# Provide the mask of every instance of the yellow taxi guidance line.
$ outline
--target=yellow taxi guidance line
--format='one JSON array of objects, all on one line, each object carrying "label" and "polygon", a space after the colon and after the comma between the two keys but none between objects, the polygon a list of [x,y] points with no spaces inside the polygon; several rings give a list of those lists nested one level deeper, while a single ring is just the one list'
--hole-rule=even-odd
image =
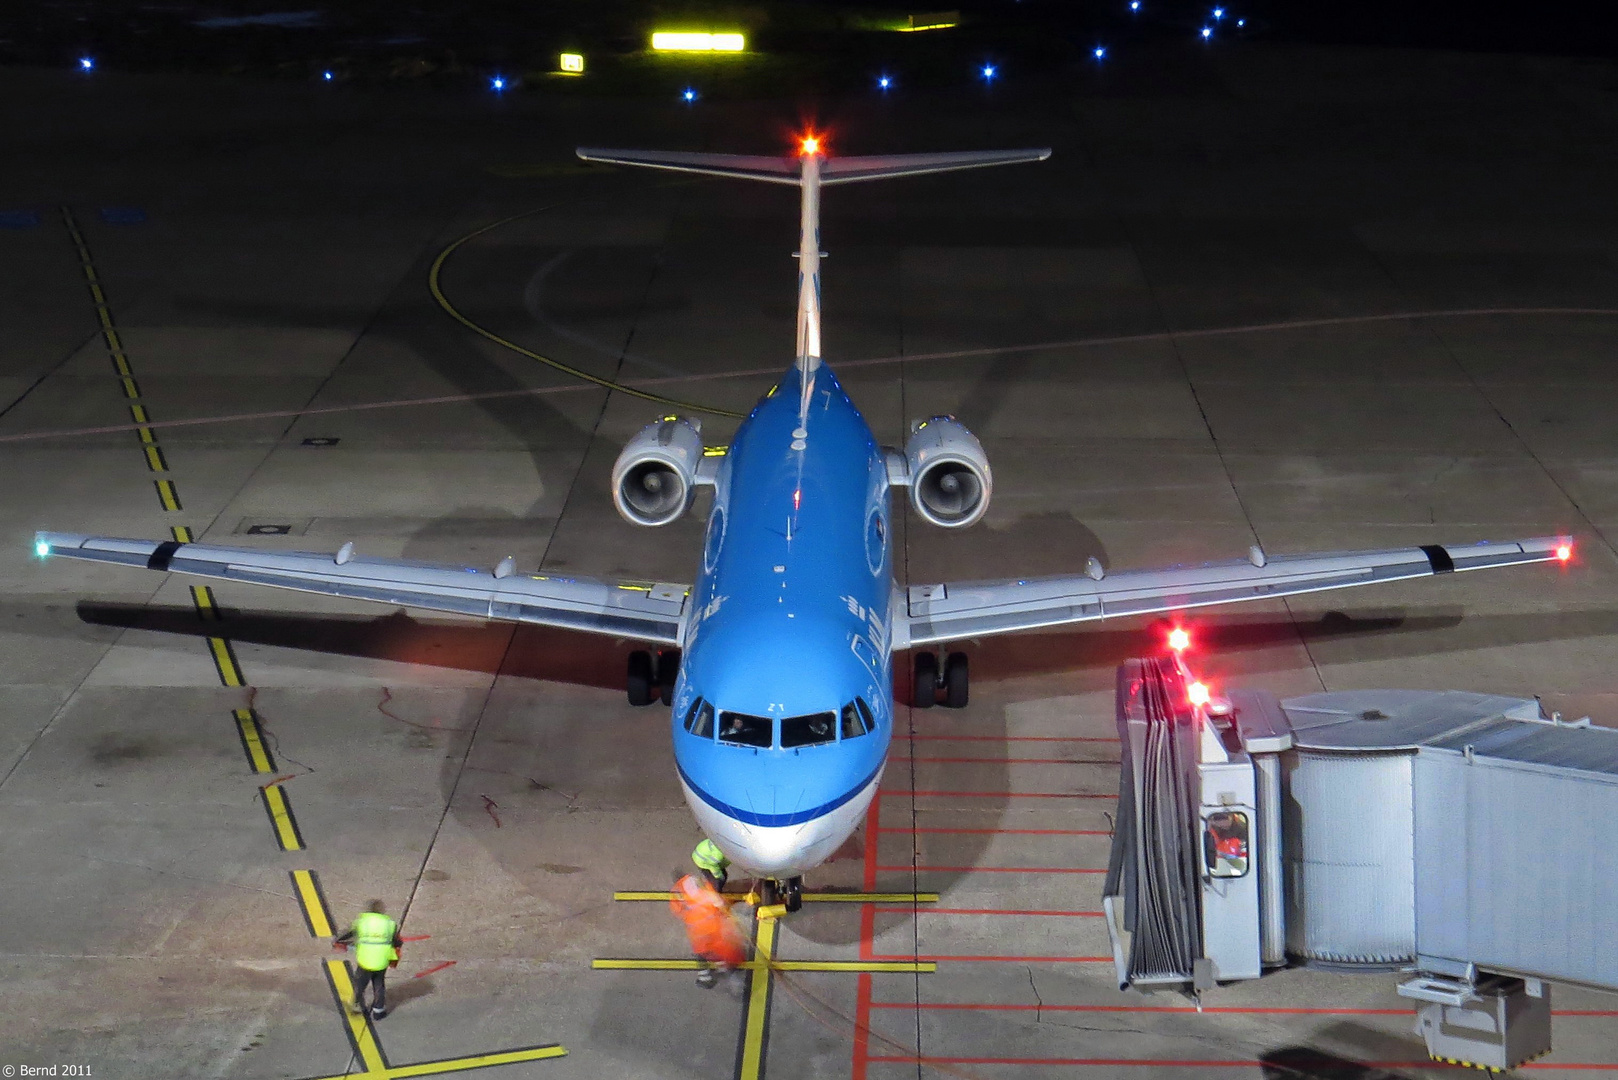
[{"label": "yellow taxi guidance line", "polygon": [[[933,893],[804,893],[801,898],[805,902],[839,902],[862,903],[937,903],[941,894]],[[667,891],[618,891],[613,894],[614,901],[669,901],[673,894]],[[741,894],[728,894],[737,898]]]},{"label": "yellow taxi guidance line", "polygon": [[257,716],[251,709],[242,708],[235,710],[234,714],[242,744],[253,772],[260,774],[268,774],[275,771],[274,759],[264,741]]},{"label": "yellow taxi guidance line", "polygon": [[766,966],[771,962],[776,930],[776,920],[764,919],[756,922],[755,949],[755,962],[767,969],[751,971],[750,975],[740,1057],[737,1070],[738,1080],[758,1080],[762,1074],[772,986],[772,980]]},{"label": "yellow taxi guidance line", "polygon": [[444,1074],[565,1056],[569,1052],[557,1043],[539,1046],[520,1048],[479,1055],[417,1063],[390,1067],[386,1075],[392,1079]]},{"label": "yellow taxi guidance line", "polygon": [[304,850],[304,844],[286,794],[278,783],[260,787],[262,798],[279,846],[284,851]]},{"label": "yellow taxi guidance line", "polygon": [[354,989],[350,973],[345,962],[341,960],[327,960],[325,966],[328,981],[345,1020],[345,1025],[352,1048],[363,1064],[367,1073],[386,1075],[389,1067],[368,1016],[363,1014],[352,1014],[347,1011],[347,1005],[354,1000]]},{"label": "yellow taxi guidance line", "polygon": [[320,886],[318,877],[313,870],[293,870],[289,874],[308,928],[313,938],[331,938],[335,936],[330,917],[330,910]]}]

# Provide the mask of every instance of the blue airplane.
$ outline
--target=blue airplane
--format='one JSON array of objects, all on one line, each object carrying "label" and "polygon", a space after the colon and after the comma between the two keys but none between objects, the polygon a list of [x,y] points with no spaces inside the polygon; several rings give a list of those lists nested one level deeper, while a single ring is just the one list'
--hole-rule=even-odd
[{"label": "blue airplane", "polygon": [[891,490],[905,487],[914,514],[932,525],[956,529],[978,522],[989,506],[993,476],[980,443],[961,423],[944,415],[916,423],[903,450],[883,448],[821,355],[819,198],[822,186],[1045,159],[1049,149],[834,158],[810,135],[789,158],[580,148],[584,160],[792,184],[802,190],[796,360],[738,427],[728,448],[705,447],[697,420],[664,415],[629,440],[612,470],[613,498],[622,516],[638,526],[664,526],[686,513],[699,487],[712,487],[713,503],[694,584],[607,581],[518,571],[509,556],[492,569],[359,556],[349,542],[332,555],[39,532],[36,554],[98,561],[606,635],[654,647],[630,653],[626,680],[632,704],[669,703],[675,760],[684,794],[702,829],[737,866],[763,880],[764,902],[799,906],[802,875],[828,858],[858,827],[879,787],[894,727],[892,656],[913,650],[908,682],[912,707],[968,704],[966,655],[932,648],[983,636],[1514,564],[1570,559],[1573,543],[1566,537],[1318,555],[1271,556],[1256,545],[1232,562],[1109,573],[1092,557],[1081,575],[903,586],[893,580]]}]

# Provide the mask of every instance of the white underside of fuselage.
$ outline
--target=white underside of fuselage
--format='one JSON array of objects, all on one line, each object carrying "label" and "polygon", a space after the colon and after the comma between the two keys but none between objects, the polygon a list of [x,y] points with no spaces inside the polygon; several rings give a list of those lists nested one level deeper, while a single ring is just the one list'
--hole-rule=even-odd
[{"label": "white underside of fuselage", "polygon": [[753,876],[781,880],[802,875],[833,855],[859,826],[881,782],[882,769],[875,777],[850,800],[824,815],[802,823],[777,827],[750,824],[729,816],[711,806],[695,794],[682,778],[681,785],[686,800],[704,833],[718,845],[736,868]]}]

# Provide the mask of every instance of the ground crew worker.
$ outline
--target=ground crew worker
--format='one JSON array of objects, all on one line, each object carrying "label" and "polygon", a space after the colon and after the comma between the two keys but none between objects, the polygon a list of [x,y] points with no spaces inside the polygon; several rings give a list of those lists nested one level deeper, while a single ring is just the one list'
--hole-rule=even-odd
[{"label": "ground crew worker", "polygon": [[381,1020],[387,1013],[385,998],[385,975],[388,968],[397,965],[402,941],[397,921],[387,915],[382,900],[372,900],[365,911],[357,916],[351,927],[334,941],[334,946],[343,949],[353,943],[356,964],[354,997],[347,1007],[352,1014],[365,1012],[364,997],[367,985],[374,987],[370,1015],[373,1020]]},{"label": "ground crew worker", "polygon": [[705,838],[698,844],[691,857],[692,861],[704,874],[716,890],[722,891],[727,881],[729,860],[712,840]]},{"label": "ground crew worker", "polygon": [[739,967],[746,959],[746,938],[730,914],[730,904],[705,876],[687,874],[677,878],[671,896],[670,907],[684,924],[692,951],[701,965],[697,977],[698,984],[705,987],[714,987],[719,972],[727,973]]}]

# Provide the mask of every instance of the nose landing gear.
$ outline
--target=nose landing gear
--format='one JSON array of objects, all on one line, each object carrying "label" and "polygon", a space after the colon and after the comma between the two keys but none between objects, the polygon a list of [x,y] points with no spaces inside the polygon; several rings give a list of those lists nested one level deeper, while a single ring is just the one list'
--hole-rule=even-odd
[{"label": "nose landing gear", "polygon": [[795,876],[783,882],[772,879],[763,879],[758,884],[759,906],[766,907],[782,903],[788,912],[797,912],[802,907],[802,876]]}]

